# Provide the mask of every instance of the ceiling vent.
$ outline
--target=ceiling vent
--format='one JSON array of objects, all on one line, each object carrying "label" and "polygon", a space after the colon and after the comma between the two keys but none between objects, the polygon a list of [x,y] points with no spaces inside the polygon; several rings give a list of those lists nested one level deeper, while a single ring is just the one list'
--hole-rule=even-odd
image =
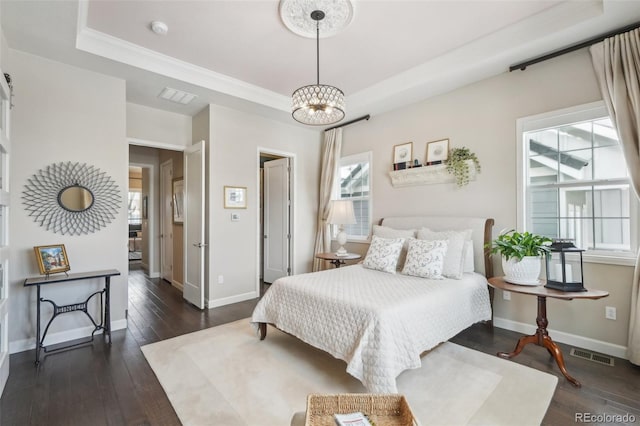
[{"label": "ceiling vent", "polygon": [[197,95],[189,93],[179,90],[167,87],[166,86],[158,96],[163,99],[177,103],[185,105],[189,104],[193,99],[197,98]]}]

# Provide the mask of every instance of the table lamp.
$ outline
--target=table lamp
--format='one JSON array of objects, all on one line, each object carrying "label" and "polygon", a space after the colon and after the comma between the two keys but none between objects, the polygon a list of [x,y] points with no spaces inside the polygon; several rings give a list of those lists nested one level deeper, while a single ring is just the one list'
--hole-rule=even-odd
[{"label": "table lamp", "polygon": [[354,212],[353,204],[352,200],[332,200],[327,223],[334,224],[339,226],[339,231],[336,237],[336,239],[340,247],[335,254],[338,256],[346,256],[348,251],[343,247],[347,240],[347,235],[344,231],[344,225],[355,224],[357,223]]}]

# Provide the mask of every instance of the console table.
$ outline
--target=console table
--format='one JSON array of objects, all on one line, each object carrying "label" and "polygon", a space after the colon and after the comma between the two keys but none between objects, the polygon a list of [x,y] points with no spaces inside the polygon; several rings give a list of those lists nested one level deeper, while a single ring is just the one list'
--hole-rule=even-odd
[{"label": "console table", "polygon": [[566,369],[561,349],[550,337],[547,330],[548,322],[546,310],[546,299],[549,297],[563,300],[582,299],[598,299],[609,296],[609,292],[598,290],[590,290],[583,292],[565,292],[544,287],[545,281],[541,280],[540,286],[529,286],[512,284],[505,281],[503,277],[493,277],[488,280],[491,287],[507,291],[529,295],[537,296],[537,329],[535,334],[521,337],[518,341],[514,350],[509,353],[500,351],[497,355],[502,358],[509,359],[518,355],[528,343],[532,343],[545,347],[550,354],[555,360],[562,373],[568,381],[578,388],[582,385],[574,378],[569,375]]},{"label": "console table", "polygon": [[[37,327],[36,356],[35,364],[38,365],[40,361],[40,351],[43,349],[45,354],[60,351],[93,342],[95,333],[99,330],[103,330],[104,337],[108,339],[109,346],[111,343],[110,298],[110,278],[113,276],[119,276],[120,272],[116,269],[51,276],[42,276],[24,279],[24,287],[37,286],[37,317],[36,321]],[[48,350],[44,344],[44,340],[51,324],[56,317],[61,314],[74,312],[80,311],[85,313],[94,325],[94,329],[89,340]],[[104,277],[105,285],[102,290],[94,292],[83,302],[60,306],[53,301],[41,297],[41,286],[73,281],[85,280]],[[50,302],[53,308],[53,313],[50,319],[46,325],[41,336],[41,302]],[[87,307],[88,303],[93,297],[100,294],[100,315],[99,322],[89,313]]]}]

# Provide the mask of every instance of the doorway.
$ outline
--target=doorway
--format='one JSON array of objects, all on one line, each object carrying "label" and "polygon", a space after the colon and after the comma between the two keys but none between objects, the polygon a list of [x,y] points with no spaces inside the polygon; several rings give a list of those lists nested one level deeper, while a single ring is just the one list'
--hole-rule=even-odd
[{"label": "doorway", "polygon": [[[173,223],[172,202],[172,184],[175,179],[181,179],[183,174],[183,151],[130,144],[129,149],[129,165],[142,168],[140,220],[141,224],[141,232],[136,242],[141,250],[141,260],[138,267],[142,269],[149,278],[160,278],[182,291],[183,283],[183,239],[182,224]],[[165,252],[162,247],[165,234],[170,241],[169,271],[164,270],[161,260]],[[163,180],[161,176],[163,170],[170,170],[169,176]],[[136,266],[133,261],[130,266]],[[130,181],[130,190],[133,185]],[[166,163],[171,166],[166,168]]]},{"label": "doorway", "polygon": [[260,281],[269,284],[279,278],[293,274],[293,211],[294,207],[293,198],[293,168],[294,158],[292,154],[263,151],[259,151],[259,158],[260,169],[259,174],[260,190],[259,215],[259,273]]}]

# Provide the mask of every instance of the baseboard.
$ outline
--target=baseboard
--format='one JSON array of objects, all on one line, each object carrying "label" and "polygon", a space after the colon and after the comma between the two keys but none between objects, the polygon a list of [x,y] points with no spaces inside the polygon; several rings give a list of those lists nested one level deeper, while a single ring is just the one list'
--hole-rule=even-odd
[{"label": "baseboard", "polygon": [[[47,346],[73,340],[89,337],[95,328],[89,326],[60,332],[48,334],[45,343]],[[33,338],[14,341],[10,342],[10,352],[11,354],[33,349],[36,347],[35,336]],[[114,331],[128,328],[127,327],[127,319],[121,319],[123,320],[111,321],[111,330]],[[97,334],[102,334],[102,329],[95,333]]]},{"label": "baseboard", "polygon": [[211,299],[207,301],[207,306],[209,309],[213,308],[227,305],[244,301],[254,299],[260,297],[256,291],[246,293],[237,295],[224,298],[215,299]]},{"label": "baseboard", "polygon": [[[613,356],[624,359],[628,359],[627,354],[627,347],[589,338],[551,329],[548,329],[549,335],[555,341],[590,350],[600,353]],[[536,326],[501,318],[495,317],[493,321],[494,326],[505,329],[525,334],[535,334],[536,330]]]},{"label": "baseboard", "polygon": [[149,278],[160,278],[160,273],[158,272],[154,272],[152,273],[147,271],[147,276],[148,274]]},{"label": "baseboard", "polygon": [[180,282],[175,280],[172,280],[172,286],[180,290],[181,291],[183,291],[183,283]]}]

